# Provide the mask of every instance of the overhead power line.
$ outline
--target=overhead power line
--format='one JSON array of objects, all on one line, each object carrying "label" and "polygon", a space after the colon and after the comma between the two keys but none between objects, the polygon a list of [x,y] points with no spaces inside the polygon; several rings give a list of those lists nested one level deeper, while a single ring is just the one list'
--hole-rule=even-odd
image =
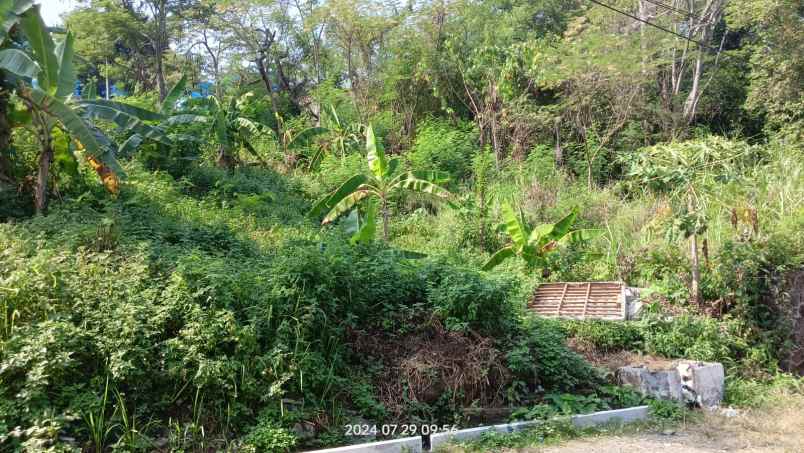
[{"label": "overhead power line", "polygon": [[667,28],[638,17],[602,2],[595,0],[587,0],[593,3],[628,17],[665,32],[676,36],[686,40],[695,44],[702,48],[713,49],[712,47],[699,41],[683,35]]},{"label": "overhead power line", "polygon": [[689,11],[682,10],[671,5],[668,5],[660,1],[656,0],[643,0],[649,3],[659,7],[671,12],[677,13],[686,17],[701,20],[698,16]]}]

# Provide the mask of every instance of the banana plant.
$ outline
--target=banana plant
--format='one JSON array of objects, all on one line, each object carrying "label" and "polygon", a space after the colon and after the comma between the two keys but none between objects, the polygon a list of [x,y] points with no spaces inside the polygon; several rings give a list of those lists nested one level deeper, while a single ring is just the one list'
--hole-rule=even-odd
[{"label": "banana plant", "polygon": [[362,244],[366,244],[370,243],[375,239],[376,229],[377,203],[369,203],[366,209],[365,217],[361,219],[357,208],[353,209],[350,213],[344,220],[344,226],[346,233],[351,234],[350,241],[351,245]]},{"label": "banana plant", "polygon": [[137,137],[135,140],[155,142],[164,145],[171,145],[176,137],[172,137],[167,131],[172,124],[206,121],[206,118],[195,115],[181,115],[176,112],[176,104],[184,92],[187,79],[184,75],[170,90],[165,98],[155,109],[151,110],[112,100],[96,99],[95,90],[89,90],[78,103],[82,116],[89,120],[98,120],[116,124],[118,132],[131,134],[130,137]]},{"label": "banana plant", "polygon": [[484,265],[482,269],[487,270],[492,269],[507,259],[517,257],[523,259],[529,268],[546,268],[548,264],[547,259],[550,254],[555,252],[561,244],[590,240],[599,235],[599,230],[580,229],[572,230],[578,214],[577,208],[556,223],[539,225],[533,228],[527,223],[521,211],[517,212],[509,203],[502,206],[503,226],[511,240],[511,244],[497,251]]},{"label": "banana plant", "polygon": [[255,137],[274,133],[268,126],[245,117],[241,115],[242,107],[253,94],[247,93],[238,98],[233,97],[225,108],[214,95],[200,102],[204,109],[203,114],[196,114],[192,122],[203,122],[208,124],[214,133],[218,143],[217,165],[226,168],[231,168],[237,163],[237,152],[241,149],[245,149],[256,158],[261,159],[260,155],[252,145],[251,140]]},{"label": "banana plant", "polygon": [[107,188],[114,193],[118,187],[118,178],[124,175],[114,156],[114,148],[111,142],[101,131],[85,121],[71,97],[76,78],[73,62],[73,35],[68,32],[63,40],[57,44],[43,22],[39,7],[23,1],[12,2],[4,1],[0,5],[3,18],[3,41],[7,40],[10,29],[18,27],[26,41],[25,49],[7,48],[0,50],[0,68],[15,79],[15,91],[28,110],[25,126],[33,131],[40,149],[35,190],[35,209],[38,214],[45,214],[48,202],[48,183],[50,176],[51,165],[54,159],[53,132],[57,127],[72,139],[98,173]]},{"label": "banana plant", "polygon": [[340,155],[341,159],[345,158],[348,149],[359,144],[360,128],[360,124],[347,124],[341,120],[334,105],[330,105],[329,118],[327,125],[326,132],[327,138],[324,146],[319,149],[310,162],[310,168],[316,167],[323,157],[325,151],[335,154],[336,153]]},{"label": "banana plant", "polygon": [[228,109],[223,110],[217,99],[213,95],[212,99],[216,108],[213,115],[214,119],[214,128],[219,144],[218,165],[229,168],[234,161],[234,156],[237,151],[244,148],[251,154],[259,159],[262,158],[251,143],[252,138],[262,135],[266,135],[271,132],[270,127],[240,115],[241,107],[248,97],[248,92],[243,98],[231,98]]},{"label": "banana plant", "polygon": [[368,174],[358,174],[351,177],[337,189],[316,203],[308,215],[316,219],[323,215],[322,224],[328,224],[355,207],[363,201],[372,198],[378,200],[383,222],[383,237],[386,242],[389,238],[389,224],[390,212],[388,204],[391,196],[406,191],[428,194],[444,199],[450,197],[450,192],[440,186],[449,179],[443,172],[405,172],[395,175],[400,163],[399,158],[387,159],[381,143],[377,141],[372,126],[366,127],[366,145]]},{"label": "banana plant", "polygon": [[81,105],[86,116],[115,123],[121,130],[130,131],[141,141],[148,140],[164,145],[171,145],[177,140],[196,140],[196,138],[183,135],[173,135],[169,133],[170,127],[190,124],[203,125],[214,133],[218,144],[217,165],[226,168],[232,168],[237,162],[237,153],[242,147],[256,157],[261,158],[249,141],[255,136],[273,133],[270,128],[241,115],[242,107],[252,93],[247,93],[239,98],[232,98],[226,107],[214,96],[187,104],[182,109],[176,106],[184,93],[187,80],[185,75],[169,91],[164,100],[153,110],[144,109],[121,102],[98,99],[87,99],[82,101]]},{"label": "banana plant", "polygon": [[[328,132],[328,129],[323,127],[312,127],[303,129],[298,132],[287,126],[282,116],[276,113],[277,129],[279,132],[275,137],[276,143],[284,158],[285,167],[289,170],[296,166],[299,156],[296,151],[304,146],[309,145],[314,138],[319,135]],[[318,156],[317,152],[310,161],[309,167],[313,166]]]}]

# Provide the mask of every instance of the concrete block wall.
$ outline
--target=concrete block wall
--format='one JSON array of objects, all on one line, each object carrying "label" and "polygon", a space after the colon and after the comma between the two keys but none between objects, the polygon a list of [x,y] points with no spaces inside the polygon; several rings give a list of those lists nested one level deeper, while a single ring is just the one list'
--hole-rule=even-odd
[{"label": "concrete block wall", "polygon": [[618,369],[617,376],[620,384],[630,386],[644,395],[659,399],[670,400],[692,403],[705,407],[715,407],[720,405],[724,397],[725,379],[724,368],[722,364],[714,362],[701,362],[684,360],[678,362],[673,368],[662,370],[652,370],[643,366],[628,366]]}]

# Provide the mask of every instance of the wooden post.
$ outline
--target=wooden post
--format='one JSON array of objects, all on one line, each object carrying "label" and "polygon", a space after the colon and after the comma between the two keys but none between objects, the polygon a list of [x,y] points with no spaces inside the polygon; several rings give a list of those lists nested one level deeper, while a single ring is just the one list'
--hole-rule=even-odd
[{"label": "wooden post", "polygon": [[585,299],[584,304],[584,308],[582,314],[582,319],[586,319],[587,309],[588,309],[589,299],[591,292],[591,282],[587,282],[587,290]]},{"label": "wooden post", "polygon": [[568,285],[569,284],[565,283],[563,289],[561,297],[559,301],[559,302],[556,315],[560,317],[561,315],[561,310],[567,291]]}]

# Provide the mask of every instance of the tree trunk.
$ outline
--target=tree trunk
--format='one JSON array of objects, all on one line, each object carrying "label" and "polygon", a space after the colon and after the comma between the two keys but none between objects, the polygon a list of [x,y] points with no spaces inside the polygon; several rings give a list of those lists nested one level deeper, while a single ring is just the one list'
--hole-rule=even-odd
[{"label": "tree trunk", "polygon": [[587,158],[587,178],[588,190],[591,191],[594,189],[593,172],[593,162],[592,158]]},{"label": "tree trunk", "polygon": [[563,164],[563,150],[561,146],[560,135],[560,118],[557,118],[555,124],[555,137],[556,141],[555,148],[555,161],[556,167],[561,167]]},{"label": "tree trunk", "polygon": [[[212,62],[213,70],[213,75],[215,82],[215,95],[219,100],[223,100],[222,93],[222,88],[220,78],[220,61],[218,53],[211,48],[206,30],[203,30],[203,40],[201,42],[210,58]],[[218,52],[220,52],[221,47],[218,43]]]},{"label": "tree trunk", "polygon": [[382,206],[383,228],[383,237],[385,242],[389,242],[389,214],[387,202],[386,198],[382,198]]},{"label": "tree trunk", "polygon": [[696,59],[692,77],[692,86],[683,107],[683,115],[687,123],[692,123],[694,119],[699,96],[699,87],[703,64],[704,50],[700,48]]},{"label": "tree trunk", "polygon": [[700,268],[698,250],[697,234],[692,234],[690,238],[691,266],[691,274],[692,278],[690,291],[691,295],[691,302],[700,308],[701,303],[700,284]]},{"label": "tree trunk", "polygon": [[157,26],[157,36],[155,40],[156,75],[160,101],[163,101],[167,95],[167,89],[164,71],[164,52],[167,46],[167,24],[166,26],[167,6],[163,0],[157,4],[156,14]]},{"label": "tree trunk", "polygon": [[[157,48],[156,55],[156,75],[160,101],[162,101],[166,98],[167,94],[167,90],[165,78],[164,74],[163,59],[163,50]],[[161,48],[161,45],[156,46]]]},{"label": "tree trunk", "polygon": [[[691,295],[692,303],[699,307],[701,306],[700,281],[700,267],[698,249],[698,244],[697,231],[693,230],[692,234],[690,237],[691,269],[691,276],[692,278],[690,291]],[[690,213],[694,212],[694,207],[691,195],[688,195],[687,206]]]},{"label": "tree trunk", "polygon": [[39,163],[35,191],[35,210],[37,215],[45,215],[46,213],[48,201],[48,183],[50,172],[50,168],[53,158],[53,152],[51,144],[49,140],[47,140],[43,148],[39,158]]},{"label": "tree trunk", "polygon": [[[265,61],[266,57],[264,55],[260,55],[257,59],[256,62],[261,78],[267,90],[271,100],[271,104],[272,111],[276,117],[278,114],[278,105],[277,107],[278,100],[276,94],[273,89],[267,69],[265,65]],[[277,123],[277,129],[279,129],[279,125]],[[277,130],[278,135],[281,131]]]},{"label": "tree trunk", "polygon": [[[481,187],[479,191],[478,197],[479,211],[479,241],[482,248],[484,251],[486,248],[486,204],[485,187]],[[483,184],[485,185],[485,181]]]},{"label": "tree trunk", "polygon": [[[697,106],[703,90],[701,86],[701,80],[703,69],[703,60],[707,53],[705,47],[699,46],[692,75],[692,85],[683,107],[683,114],[684,118],[688,124],[693,122],[696,114]],[[723,0],[709,0],[706,5],[700,16],[702,33],[700,40],[707,45],[711,37],[715,28],[720,21],[722,14],[723,4]],[[721,52],[723,43],[721,43],[721,47],[717,52],[718,56]]]},{"label": "tree trunk", "polygon": [[12,165],[8,156],[8,152],[11,141],[11,128],[7,114],[8,109],[9,93],[6,90],[0,91],[0,182],[5,182],[13,184],[15,181],[12,169]]},{"label": "tree trunk", "polygon": [[228,150],[226,146],[220,145],[218,150],[218,154],[216,162],[219,167],[228,170],[234,168],[236,162],[234,157]]}]

